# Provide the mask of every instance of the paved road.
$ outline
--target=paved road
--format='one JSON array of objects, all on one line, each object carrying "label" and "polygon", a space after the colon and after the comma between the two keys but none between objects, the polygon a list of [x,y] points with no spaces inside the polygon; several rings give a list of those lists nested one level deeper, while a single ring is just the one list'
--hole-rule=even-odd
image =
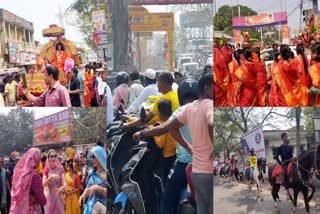
[{"label": "paved road", "polygon": [[[215,181],[214,188],[214,214],[274,214],[290,214],[291,202],[286,200],[286,196],[283,194],[279,194],[282,201],[278,204],[280,208],[275,208],[273,200],[270,191],[264,190],[262,191],[262,195],[264,200],[257,202],[256,197],[257,193],[255,188],[253,188],[253,196],[248,196],[248,192],[247,185],[241,184],[237,185],[236,183],[232,182],[233,183],[221,179],[219,182]],[[298,204],[296,214],[302,214],[306,213],[303,200],[298,200]],[[310,205],[310,213],[320,213],[320,204],[317,206],[311,202]],[[279,192],[283,192],[282,188]],[[315,211],[317,207],[317,212]]]}]

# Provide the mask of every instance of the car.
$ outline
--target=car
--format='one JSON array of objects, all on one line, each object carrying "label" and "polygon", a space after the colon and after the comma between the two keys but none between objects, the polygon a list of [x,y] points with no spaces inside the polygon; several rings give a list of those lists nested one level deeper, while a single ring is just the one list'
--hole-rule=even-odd
[{"label": "car", "polygon": [[193,76],[193,73],[197,71],[199,68],[199,64],[196,62],[191,62],[187,63],[184,63],[182,66],[182,71],[181,73],[188,76],[191,75],[189,76]]}]

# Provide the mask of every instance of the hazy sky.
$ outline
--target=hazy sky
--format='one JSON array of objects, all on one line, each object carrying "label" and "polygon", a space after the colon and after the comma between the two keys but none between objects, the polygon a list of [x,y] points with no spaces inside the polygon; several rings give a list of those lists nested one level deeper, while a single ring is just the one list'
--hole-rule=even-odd
[{"label": "hazy sky", "polygon": [[[56,24],[60,25],[58,16],[59,12],[59,7],[62,14],[75,0],[31,0],[27,1],[17,0],[0,0],[1,2],[0,7],[9,11],[31,22],[33,22],[35,31],[34,36],[35,40],[39,41],[43,44],[47,42],[48,38],[42,37],[42,30],[46,28],[51,24]],[[66,23],[63,24],[66,29],[66,38],[67,38],[75,42],[82,42],[83,40],[82,34],[79,32],[77,28]],[[166,6],[147,6],[150,12],[166,12]]]},{"label": "hazy sky", "polygon": [[[31,110],[35,112],[35,119],[36,119],[50,115],[56,113],[65,109],[67,108],[65,107],[58,107],[60,108],[54,107],[29,107],[25,109]],[[0,113],[8,114],[11,110],[12,109],[17,107],[7,107],[5,108],[0,108]]]},{"label": "hazy sky", "polygon": [[[294,11],[288,18],[288,22],[289,26],[298,29],[299,25],[300,9],[296,7],[298,6],[300,1],[298,0],[264,0],[266,1],[258,0],[239,0],[239,4],[242,5],[248,6],[248,7],[253,9],[254,10],[259,14],[260,13],[265,13],[280,12],[281,10],[281,1],[282,3],[282,11],[287,11],[288,15],[293,11]],[[217,10],[222,6],[227,4],[232,5],[237,5],[238,0],[216,0],[216,4]],[[312,7],[312,2],[309,0],[304,0],[304,9],[311,9]]]}]

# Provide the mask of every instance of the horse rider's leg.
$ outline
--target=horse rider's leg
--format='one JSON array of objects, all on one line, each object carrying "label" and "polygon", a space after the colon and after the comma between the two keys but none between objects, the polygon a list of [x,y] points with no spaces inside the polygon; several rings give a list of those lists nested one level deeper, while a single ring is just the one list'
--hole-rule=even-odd
[{"label": "horse rider's leg", "polygon": [[309,208],[309,203],[308,192],[308,188],[304,186],[302,189],[302,191],[304,198],[305,206],[307,214],[309,214],[310,213]]}]

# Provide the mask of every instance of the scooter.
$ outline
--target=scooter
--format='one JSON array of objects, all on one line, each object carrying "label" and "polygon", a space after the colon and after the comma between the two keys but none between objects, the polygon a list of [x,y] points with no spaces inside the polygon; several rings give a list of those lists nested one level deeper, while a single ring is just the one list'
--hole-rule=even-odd
[{"label": "scooter", "polygon": [[156,169],[154,168],[157,166],[161,156],[161,151],[156,144],[152,137],[148,137],[145,142],[141,141],[138,145],[134,146],[131,150],[134,154],[130,160],[122,167],[122,172],[123,184],[121,187],[122,192],[115,198],[113,213],[128,213],[144,214],[151,213],[158,214],[160,211],[160,198],[163,191],[163,186],[161,178],[155,173]]}]

